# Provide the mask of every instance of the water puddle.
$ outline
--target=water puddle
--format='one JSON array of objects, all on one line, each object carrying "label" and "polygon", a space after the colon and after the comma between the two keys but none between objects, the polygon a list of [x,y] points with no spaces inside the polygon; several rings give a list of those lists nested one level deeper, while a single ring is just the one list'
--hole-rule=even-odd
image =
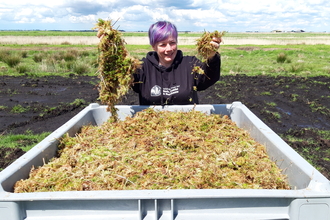
[{"label": "water puddle", "polygon": [[292,113],[288,111],[286,111],[283,109],[279,107],[276,107],[277,109],[288,115],[291,115]]},{"label": "water puddle", "polygon": [[58,88],[46,88],[48,89],[42,88],[35,88],[31,91],[44,91],[48,93],[50,92],[51,93],[58,93],[66,91],[68,88],[66,87],[62,87]]}]

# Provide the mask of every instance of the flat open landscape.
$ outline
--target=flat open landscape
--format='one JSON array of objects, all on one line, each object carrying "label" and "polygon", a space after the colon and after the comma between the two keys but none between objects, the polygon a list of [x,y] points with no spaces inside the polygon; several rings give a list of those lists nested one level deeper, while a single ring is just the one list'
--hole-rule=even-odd
[{"label": "flat open landscape", "polygon": [[[279,45],[302,44],[316,45],[321,44],[330,45],[330,34],[326,33],[226,33],[224,39],[224,45]],[[1,37],[0,42],[2,44],[17,44],[21,45],[32,44],[51,44],[58,45],[64,42],[76,45],[97,45],[99,41],[95,33],[91,33],[90,36],[20,36],[1,36],[1,31],[0,34]],[[144,36],[140,36],[141,34],[137,36],[123,33],[123,38],[127,43],[129,45],[149,45],[147,34],[145,32]],[[190,34],[180,34],[178,39],[179,45],[194,45],[196,41],[201,33],[192,33]]]},{"label": "flat open landscape", "polygon": [[[235,101],[240,101],[244,104],[255,114],[307,160],[329,179],[330,175],[330,68],[328,52],[330,48],[330,37],[326,34],[313,35],[309,33],[279,34],[240,34],[228,33],[220,50],[222,57],[222,75],[220,81],[210,88],[199,93],[201,104],[212,104],[231,103]],[[46,60],[39,63],[34,68],[35,62],[31,61],[39,52],[60,51],[64,53],[69,51],[88,52],[92,67],[92,60],[96,60],[98,38],[91,36],[4,36],[0,36],[0,51],[27,51],[27,55],[23,60],[30,69],[26,72],[20,73],[16,67],[10,67],[4,60],[0,60],[1,73],[0,78],[0,134],[3,139],[10,135],[33,134],[40,134],[53,131],[66,122],[90,103],[99,102],[97,86],[99,80],[94,66],[86,72],[78,73],[66,66],[67,61],[58,61],[53,57],[54,69],[49,68]],[[39,141],[20,137],[11,148],[4,144],[0,145],[1,155],[0,168],[5,167],[24,153],[24,147]],[[131,54],[141,57],[149,50],[146,36],[124,36]],[[187,54],[192,55],[196,36],[182,36],[179,40],[179,47]],[[131,91],[117,104],[138,105],[138,96]],[[285,53],[285,59],[283,63],[277,59],[281,53]],[[80,63],[85,57],[79,56],[73,63]]]}]

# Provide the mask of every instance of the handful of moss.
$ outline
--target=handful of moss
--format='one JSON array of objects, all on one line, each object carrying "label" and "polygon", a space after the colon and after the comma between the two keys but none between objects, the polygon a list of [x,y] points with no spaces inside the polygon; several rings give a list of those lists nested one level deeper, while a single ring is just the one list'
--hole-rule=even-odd
[{"label": "handful of moss", "polygon": [[133,83],[133,79],[132,75],[140,65],[140,60],[130,56],[126,47],[126,43],[122,37],[121,33],[113,27],[112,21],[99,19],[94,29],[98,29],[98,37],[103,36],[100,41],[98,47],[99,51],[98,62],[99,66],[98,71],[100,80],[99,87],[99,98],[103,104],[108,105],[107,109],[115,120],[117,119],[117,112],[115,106],[122,96],[126,94]]},{"label": "handful of moss", "polygon": [[100,126],[85,126],[80,133],[73,137],[66,136],[61,140],[59,156],[43,166],[31,170],[29,179],[18,181],[15,186],[15,193],[31,192],[54,191],[114,190],[171,189],[290,189],[285,177],[273,161],[269,159],[264,146],[253,140],[245,130],[239,128],[228,117],[213,114],[208,115],[199,111],[180,112],[160,111],[149,108],[123,121],[109,121]]}]

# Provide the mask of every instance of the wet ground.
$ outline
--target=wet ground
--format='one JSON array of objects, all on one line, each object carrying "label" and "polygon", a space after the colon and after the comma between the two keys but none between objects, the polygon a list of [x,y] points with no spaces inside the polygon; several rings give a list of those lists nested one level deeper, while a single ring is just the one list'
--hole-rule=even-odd
[{"label": "wet ground", "polygon": [[[243,75],[234,75],[232,76],[223,76],[217,84],[199,94],[201,104],[216,104],[231,103],[235,101],[240,101],[244,104],[276,133],[284,137],[283,139],[307,159],[315,164],[326,177],[330,178],[330,143],[329,139],[317,133],[315,129],[322,130],[330,130],[330,77],[322,77],[307,78],[299,77],[272,77],[262,76],[250,77]],[[80,111],[89,103],[98,102],[97,77],[79,76],[73,76],[68,78],[56,77],[33,78],[1,76],[0,81],[0,134],[22,134],[28,130],[34,133],[51,132],[58,128]],[[4,149],[5,153],[0,151],[0,168],[4,168],[15,159],[24,153],[17,149],[12,150]],[[136,94],[130,92],[120,104],[137,105],[138,99]],[[284,138],[289,135],[294,136],[295,140]]]}]

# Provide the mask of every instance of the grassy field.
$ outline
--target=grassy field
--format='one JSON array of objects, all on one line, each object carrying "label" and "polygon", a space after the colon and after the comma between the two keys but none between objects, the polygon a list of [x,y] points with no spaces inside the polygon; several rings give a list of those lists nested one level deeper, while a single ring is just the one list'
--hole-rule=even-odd
[{"label": "grassy field", "polygon": [[[0,31],[0,44],[17,44],[21,45],[30,44],[61,44],[84,45],[94,45],[98,43],[98,39],[95,37],[97,32],[59,31]],[[312,45],[323,44],[330,45],[330,33],[295,33],[291,32],[285,33],[272,33],[268,32],[260,33],[251,33],[226,33],[224,39],[225,45],[279,45],[302,44],[308,44]],[[147,32],[122,32],[123,37],[128,44],[137,45],[135,44],[142,45],[148,44],[148,39]],[[179,45],[192,45],[196,39],[201,36],[202,32],[179,32]]]},{"label": "grassy field", "polygon": [[[286,76],[295,75],[308,76],[329,75],[330,71],[329,55],[330,45],[320,44],[315,45],[305,44],[275,45],[232,45],[222,44],[220,50],[222,57],[222,74],[272,75],[282,75]],[[96,45],[82,45],[76,44],[62,43],[57,45],[49,44],[1,44],[0,51],[0,74],[4,75],[26,75],[30,76],[59,75],[81,74],[94,75],[97,70],[97,61],[98,51]],[[128,44],[127,47],[132,56],[142,58],[152,48],[148,45],[134,45]],[[179,48],[187,55],[196,55],[195,45],[179,45]],[[282,56],[283,60],[278,57]]]}]

